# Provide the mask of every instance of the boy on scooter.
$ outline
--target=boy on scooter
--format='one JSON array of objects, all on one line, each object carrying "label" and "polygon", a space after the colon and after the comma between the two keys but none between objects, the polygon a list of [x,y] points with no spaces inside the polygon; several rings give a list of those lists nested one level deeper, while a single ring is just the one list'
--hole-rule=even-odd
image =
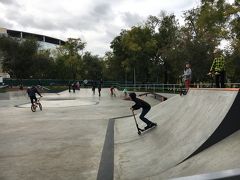
[{"label": "boy on scooter", "polygon": [[149,105],[146,101],[140,100],[142,99],[137,98],[135,93],[130,93],[129,96],[131,100],[135,102],[135,105],[134,105],[130,108],[132,111],[142,108],[142,112],[139,117],[142,121],[146,123],[148,125],[143,129],[146,130],[155,126],[157,126],[157,124],[152,122],[146,118],[145,119],[145,115],[149,112],[151,108],[150,103]]}]

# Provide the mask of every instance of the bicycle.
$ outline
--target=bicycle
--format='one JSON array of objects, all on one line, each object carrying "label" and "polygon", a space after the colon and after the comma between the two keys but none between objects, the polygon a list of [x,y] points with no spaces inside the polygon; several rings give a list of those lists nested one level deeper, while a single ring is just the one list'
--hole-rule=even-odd
[{"label": "bicycle", "polygon": [[31,106],[31,108],[32,112],[36,112],[36,110],[39,106],[39,108],[42,112],[42,106],[40,102],[41,97],[36,99],[38,100],[34,102]]}]

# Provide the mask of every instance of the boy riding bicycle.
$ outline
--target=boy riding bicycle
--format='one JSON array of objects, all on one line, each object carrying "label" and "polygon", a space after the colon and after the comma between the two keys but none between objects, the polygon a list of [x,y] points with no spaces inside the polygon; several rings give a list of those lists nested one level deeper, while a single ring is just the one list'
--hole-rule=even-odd
[{"label": "boy riding bicycle", "polygon": [[32,88],[28,87],[27,92],[33,106],[34,106],[34,102],[37,102],[36,93],[41,97],[43,96],[39,93],[39,92],[35,86],[30,87]]}]

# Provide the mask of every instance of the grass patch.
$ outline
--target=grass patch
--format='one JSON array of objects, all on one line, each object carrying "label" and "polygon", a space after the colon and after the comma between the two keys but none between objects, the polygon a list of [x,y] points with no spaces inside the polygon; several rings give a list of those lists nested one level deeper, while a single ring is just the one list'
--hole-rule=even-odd
[{"label": "grass patch", "polygon": [[7,90],[6,88],[0,88],[0,93],[4,93],[8,91]]}]

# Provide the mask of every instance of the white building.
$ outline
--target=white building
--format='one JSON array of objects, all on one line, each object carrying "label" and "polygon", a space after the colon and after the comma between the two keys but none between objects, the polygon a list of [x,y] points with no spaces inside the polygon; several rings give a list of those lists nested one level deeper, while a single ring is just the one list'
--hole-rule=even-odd
[{"label": "white building", "polygon": [[[65,41],[55,38],[43,35],[26,32],[14,30],[7,29],[5,28],[1,28],[0,26],[0,36],[6,36],[18,38],[22,39],[32,37],[38,40],[40,44],[42,49],[53,49],[60,45],[66,44],[65,43]],[[0,58],[0,77],[6,78],[10,78],[10,75],[2,71],[1,62],[1,56]]]}]

